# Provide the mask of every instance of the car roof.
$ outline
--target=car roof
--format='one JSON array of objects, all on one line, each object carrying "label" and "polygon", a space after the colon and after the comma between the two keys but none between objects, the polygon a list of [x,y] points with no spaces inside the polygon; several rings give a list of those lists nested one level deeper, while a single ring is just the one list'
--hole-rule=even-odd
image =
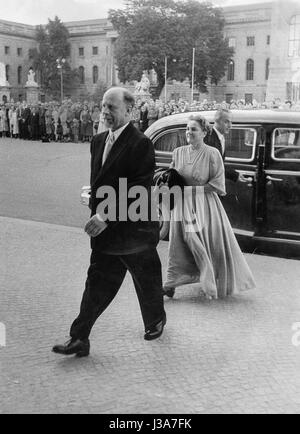
[{"label": "car roof", "polygon": [[[264,109],[260,110],[229,110],[232,114],[232,121],[235,123],[255,123],[262,124],[260,123],[277,124],[299,124],[300,128],[300,112],[287,111],[279,110]],[[198,111],[196,112],[188,112],[166,116],[158,120],[147,129],[146,135],[150,137],[157,131],[163,130],[167,128],[185,125],[191,115],[201,115],[209,122],[213,122],[215,117],[216,111]]]}]

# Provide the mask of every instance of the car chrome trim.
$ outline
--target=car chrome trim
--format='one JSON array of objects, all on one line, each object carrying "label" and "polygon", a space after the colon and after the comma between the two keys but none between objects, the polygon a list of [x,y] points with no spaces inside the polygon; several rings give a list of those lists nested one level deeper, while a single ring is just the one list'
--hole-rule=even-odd
[{"label": "car chrome trim", "polygon": [[235,228],[233,228],[234,233],[238,235],[250,237],[253,237],[254,236],[254,232],[253,231],[249,231]]},{"label": "car chrome trim", "polygon": [[299,171],[277,170],[273,170],[269,169],[271,170],[265,170],[265,173],[268,175],[276,175],[283,176],[281,175],[296,176],[300,176],[300,169]]},{"label": "car chrome trim", "polygon": [[237,172],[244,175],[255,176],[256,174],[256,172],[255,171],[251,171],[240,169],[235,169],[236,171]]},{"label": "car chrome trim", "polygon": [[284,127],[280,128],[275,128],[273,131],[272,136],[272,140],[271,157],[274,161],[278,161],[282,162],[286,161],[287,162],[300,162],[300,158],[277,158],[275,155],[275,148],[282,148],[295,149],[300,151],[300,147],[298,146],[289,145],[287,146],[279,146],[275,147],[275,135],[276,131],[281,130],[285,131],[283,130],[289,131],[291,130],[300,132],[300,129],[298,128],[289,128]]},{"label": "car chrome trim", "polygon": [[[278,238],[263,236],[255,236],[252,238],[256,241],[270,241],[280,243],[295,244],[300,246],[300,240],[291,239],[285,238]],[[300,234],[295,234],[298,235]]]}]

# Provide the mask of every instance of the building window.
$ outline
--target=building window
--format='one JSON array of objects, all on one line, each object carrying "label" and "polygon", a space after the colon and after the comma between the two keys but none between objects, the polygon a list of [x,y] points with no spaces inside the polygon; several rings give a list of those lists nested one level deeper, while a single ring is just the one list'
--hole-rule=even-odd
[{"label": "building window", "polygon": [[235,73],[235,64],[233,60],[230,60],[228,65],[227,76],[227,80],[230,81],[234,81]]},{"label": "building window", "polygon": [[8,55],[10,52],[10,47],[8,46],[6,46],[4,47],[5,55]]},{"label": "building window", "polygon": [[9,81],[10,75],[10,66],[8,65],[5,66],[6,76],[6,80]]},{"label": "building window", "polygon": [[230,37],[228,41],[229,48],[230,47],[235,48],[236,46],[236,38],[234,37]]},{"label": "building window", "polygon": [[253,94],[245,94],[245,103],[248,104],[252,104],[253,100]]},{"label": "building window", "polygon": [[79,56],[84,56],[84,47],[80,47],[79,50]]},{"label": "building window", "polygon": [[271,39],[270,35],[267,35],[267,45],[270,45],[270,37]]},{"label": "building window", "polygon": [[265,77],[267,81],[269,79],[270,65],[270,60],[269,57],[266,61],[266,66]]},{"label": "building window", "polygon": [[96,84],[98,81],[99,77],[98,66],[93,66],[93,84]]},{"label": "building window", "polygon": [[79,78],[80,84],[84,84],[85,82],[85,71],[83,66],[80,66],[79,69]]},{"label": "building window", "polygon": [[292,57],[300,57],[300,15],[297,15],[292,17],[290,24],[289,37],[289,56]]},{"label": "building window", "polygon": [[253,80],[254,78],[254,61],[252,59],[248,59],[246,65],[246,80]]},{"label": "building window", "polygon": [[19,57],[22,56],[22,48],[17,48],[17,54]]},{"label": "building window", "polygon": [[93,55],[98,55],[98,47],[93,47],[92,49]]},{"label": "building window", "polygon": [[227,94],[225,95],[226,101],[226,103],[229,104],[232,102],[233,98],[233,94]]},{"label": "building window", "polygon": [[254,36],[250,36],[248,37],[247,38],[247,46],[254,46],[255,44],[255,38]]},{"label": "building window", "polygon": [[20,86],[22,83],[22,66],[19,66],[17,71],[18,83]]}]

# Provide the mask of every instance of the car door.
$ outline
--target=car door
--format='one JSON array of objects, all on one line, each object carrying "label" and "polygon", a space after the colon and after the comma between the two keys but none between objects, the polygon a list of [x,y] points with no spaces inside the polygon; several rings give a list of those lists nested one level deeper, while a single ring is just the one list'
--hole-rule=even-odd
[{"label": "car door", "polygon": [[265,169],[266,183],[266,236],[275,238],[289,242],[295,241],[298,245],[300,254],[300,128],[297,126],[286,126],[282,127],[275,127],[269,132],[270,148],[270,152],[266,159]]},{"label": "car door", "polygon": [[251,237],[254,235],[256,222],[256,198],[257,158],[257,148],[260,137],[261,126],[248,124],[235,124],[226,137],[226,156],[225,165],[227,169],[241,173],[249,180],[245,183],[238,181],[236,183],[226,178],[226,187],[227,195],[222,200],[222,202],[236,235]]}]

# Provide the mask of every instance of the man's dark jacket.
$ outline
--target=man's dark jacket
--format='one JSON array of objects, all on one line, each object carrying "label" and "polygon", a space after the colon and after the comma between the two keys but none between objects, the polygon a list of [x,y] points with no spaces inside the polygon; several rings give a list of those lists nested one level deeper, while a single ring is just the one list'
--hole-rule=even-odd
[{"label": "man's dark jacket", "polygon": [[[108,226],[97,238],[91,238],[91,245],[92,249],[108,254],[113,254],[118,255],[136,253],[156,246],[159,241],[159,224],[157,220],[152,222],[151,219],[150,195],[155,167],[155,155],[152,141],[130,123],[129,124],[115,142],[102,168],[102,159],[108,132],[105,132],[95,136],[91,143],[91,194],[90,207],[92,216],[97,213],[97,207],[103,199],[96,198],[97,189],[102,186],[109,186],[113,187],[116,193],[117,203],[117,220],[118,218],[119,190],[119,178],[127,178],[128,190],[134,186],[144,186],[148,191],[148,203],[149,217],[148,221],[114,221],[108,222]],[[135,202],[136,198],[130,200],[123,195],[122,198],[123,203],[127,199],[127,210],[131,202]]]},{"label": "man's dark jacket", "polygon": [[[226,149],[223,154],[222,147],[222,146],[218,136],[215,130],[213,128],[207,135],[204,139],[204,142],[208,145],[214,147],[219,150],[220,153],[224,163],[225,161],[226,153]],[[225,166],[225,178],[230,180],[236,183],[239,177],[238,173],[233,169]]]}]

